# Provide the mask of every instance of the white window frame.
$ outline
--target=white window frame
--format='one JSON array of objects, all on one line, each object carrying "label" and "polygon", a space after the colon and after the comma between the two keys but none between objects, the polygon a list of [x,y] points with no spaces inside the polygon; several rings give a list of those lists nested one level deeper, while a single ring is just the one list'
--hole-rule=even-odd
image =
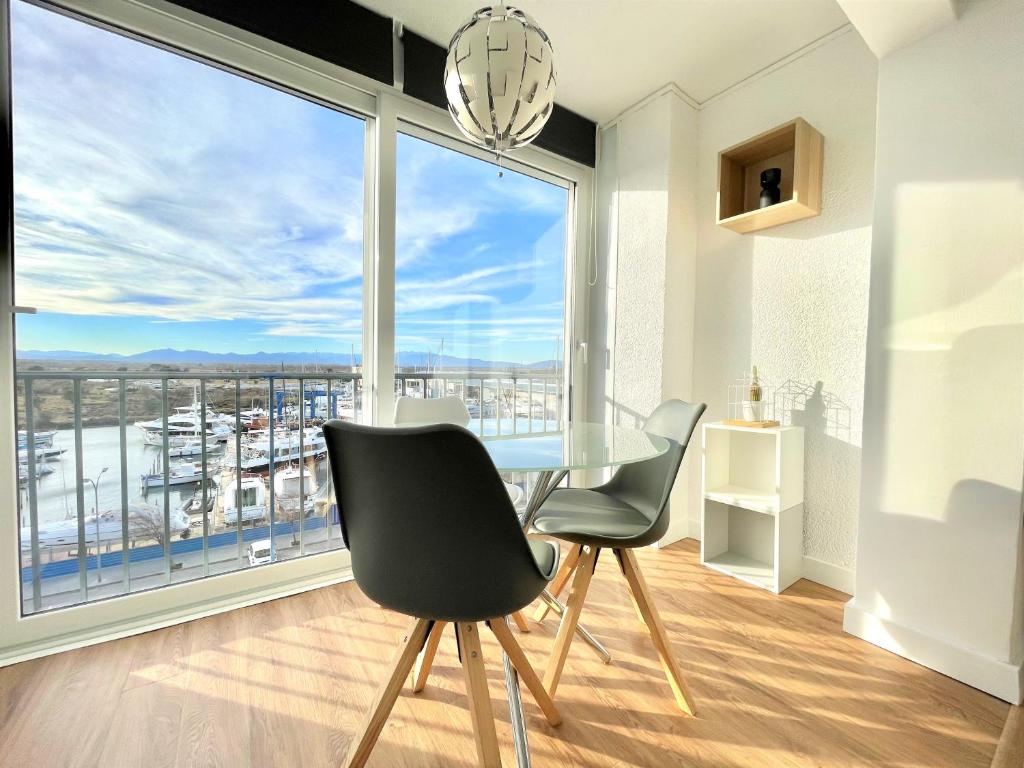
[{"label": "white window frame", "polygon": [[[464,142],[446,111],[411,98],[390,86],[160,0],[30,0],[47,9],[66,13],[282,88],[366,118],[364,222],[364,290],[363,294],[364,420],[377,424],[389,423],[393,409],[396,144],[400,121],[430,132],[429,140],[488,160],[490,156]],[[0,303],[6,310],[0,328],[0,486],[9,490],[0,500],[0,665],[141,632],[351,579],[349,552],[342,550],[314,554],[258,568],[233,572],[22,617],[21,609],[20,549],[17,507],[13,309],[13,255],[5,247],[4,279],[0,281]],[[567,407],[574,413],[585,413],[585,363],[575,352],[586,339],[587,294],[585,256],[590,253],[593,169],[531,146],[517,151],[506,166],[545,180],[553,180],[570,190],[566,237],[565,356]],[[6,15],[8,0],[0,0]]]}]

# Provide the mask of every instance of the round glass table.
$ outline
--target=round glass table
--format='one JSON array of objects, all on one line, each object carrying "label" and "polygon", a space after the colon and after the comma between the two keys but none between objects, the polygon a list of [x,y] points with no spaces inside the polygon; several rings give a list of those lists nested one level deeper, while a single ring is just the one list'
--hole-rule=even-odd
[{"label": "round glass table", "polygon": [[[665,438],[628,427],[586,422],[570,421],[553,429],[505,435],[485,436],[481,438],[497,469],[504,473],[537,473],[521,519],[524,529],[528,530],[543,502],[570,471],[609,468],[652,459],[668,451],[669,443]],[[506,655],[504,667],[518,768],[530,766],[527,736],[517,673]],[[608,662],[611,658],[601,644],[581,625],[576,630]],[[546,591],[540,596],[559,616],[564,610],[564,606]]]}]

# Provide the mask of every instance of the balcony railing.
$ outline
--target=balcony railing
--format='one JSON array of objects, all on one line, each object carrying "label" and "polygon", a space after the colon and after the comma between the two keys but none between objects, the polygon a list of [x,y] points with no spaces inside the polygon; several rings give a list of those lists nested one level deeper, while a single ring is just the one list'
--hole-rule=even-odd
[{"label": "balcony railing", "polygon": [[[180,373],[22,371],[18,373],[19,513],[21,524],[22,606],[25,614],[111,597],[343,547],[320,425],[326,418],[363,419],[363,382],[359,373]],[[465,400],[473,418],[470,428],[482,435],[555,430],[562,421],[562,381],[560,375],[469,371],[396,374],[395,394],[432,397],[455,394]]]},{"label": "balcony railing", "polygon": [[488,371],[445,372],[426,373],[397,373],[395,377],[395,396],[412,396],[433,398],[453,395],[461,398],[466,404],[471,416],[470,429],[481,435],[517,434],[523,432],[549,431],[560,426],[563,417],[562,376],[556,373],[507,373]]}]

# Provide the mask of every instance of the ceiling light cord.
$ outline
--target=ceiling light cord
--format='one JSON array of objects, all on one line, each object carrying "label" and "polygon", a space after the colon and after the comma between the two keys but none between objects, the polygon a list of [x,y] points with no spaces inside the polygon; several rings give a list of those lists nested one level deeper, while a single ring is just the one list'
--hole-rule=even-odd
[{"label": "ceiling light cord", "polygon": [[600,132],[596,132],[596,138],[595,161],[590,211],[590,236],[588,246],[587,271],[587,286],[591,288],[595,287],[599,278],[596,249],[597,241],[597,216],[598,194],[598,179],[601,157],[601,142]]}]

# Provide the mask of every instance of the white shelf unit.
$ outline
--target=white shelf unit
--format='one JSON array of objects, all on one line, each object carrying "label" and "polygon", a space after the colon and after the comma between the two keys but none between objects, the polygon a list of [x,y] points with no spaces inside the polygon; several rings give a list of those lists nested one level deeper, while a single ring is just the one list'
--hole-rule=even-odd
[{"label": "white shelf unit", "polygon": [[701,544],[701,562],[711,568],[776,593],[782,592],[800,577],[802,558],[804,463],[804,436],[802,427],[750,428],[717,422],[703,425]]}]

